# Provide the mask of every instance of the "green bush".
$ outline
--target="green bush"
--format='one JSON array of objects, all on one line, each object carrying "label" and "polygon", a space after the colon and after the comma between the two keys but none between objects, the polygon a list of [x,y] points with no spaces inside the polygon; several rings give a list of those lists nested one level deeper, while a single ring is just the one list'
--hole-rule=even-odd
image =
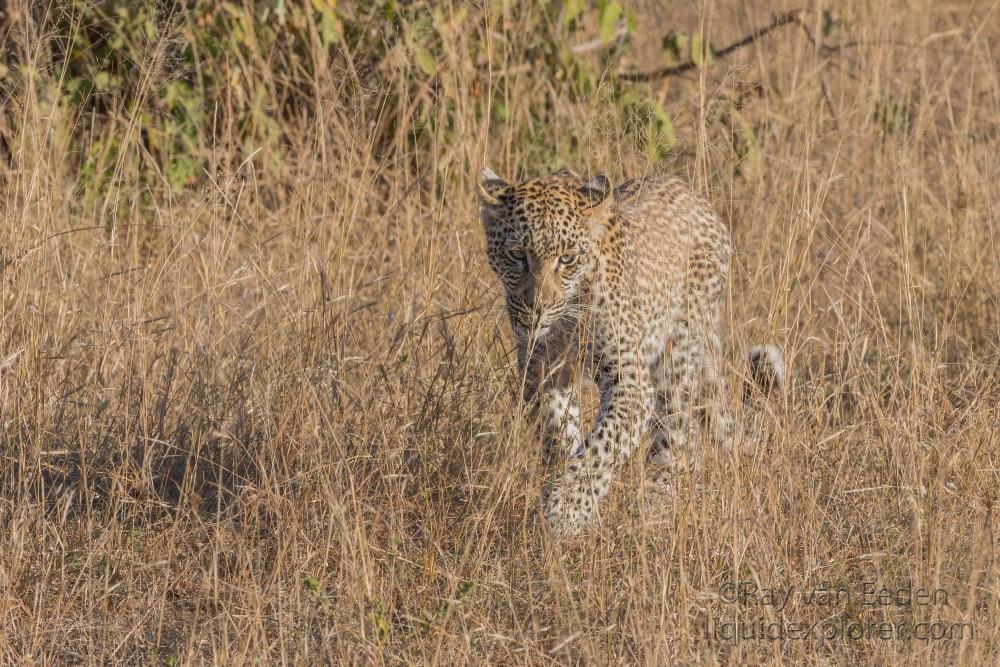
[{"label": "green bush", "polygon": [[[149,205],[148,193],[164,187],[176,193],[204,182],[213,154],[238,155],[263,167],[278,167],[293,157],[291,136],[300,137],[303,124],[314,122],[324,98],[334,91],[345,108],[375,91],[385,114],[372,141],[373,154],[384,157],[432,150],[435,141],[463,142],[463,113],[513,128],[530,144],[538,131],[554,122],[554,100],[604,100],[650,158],[658,161],[678,142],[672,121],[660,102],[649,99],[642,84],[622,83],[613,74],[634,30],[634,17],[616,0],[560,0],[539,4],[490,3],[486,11],[428,1],[355,3],[314,0],[305,3],[280,0],[153,2],[74,0],[54,11],[33,17],[48,49],[43,58],[17,46],[17,29],[8,34],[7,78],[0,88],[0,97],[18,100],[34,73],[51,86],[48,94],[73,120],[70,152],[78,162],[67,166],[78,182],[83,202],[113,211],[131,204]],[[489,72],[490,50],[501,51],[496,25],[503,20],[533,27],[519,38],[517,65],[530,67],[530,81],[512,89],[511,77]],[[578,54],[571,46],[596,37],[595,47]],[[15,109],[4,126],[17,127]]]}]

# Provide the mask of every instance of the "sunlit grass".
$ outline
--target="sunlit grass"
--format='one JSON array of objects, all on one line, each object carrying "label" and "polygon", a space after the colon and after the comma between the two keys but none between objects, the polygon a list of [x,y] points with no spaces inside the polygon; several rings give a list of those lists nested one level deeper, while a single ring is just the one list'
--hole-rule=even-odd
[{"label": "sunlit grass", "polygon": [[[547,79],[536,59],[553,33],[577,45],[601,36],[597,8],[560,33],[536,7],[491,3],[488,12],[456,1],[438,17],[433,39],[371,27],[382,61],[339,45],[319,12],[300,28],[309,56],[244,44],[205,67],[219,74],[195,132],[183,124],[169,144],[149,137],[173,108],[156,102],[141,117],[115,91],[90,115],[59,93],[64,68],[47,47],[56,19],[16,8],[4,15],[9,62],[30,65],[31,75],[6,80],[0,124],[0,534],[0,664],[994,664],[1000,659],[1000,579],[996,565],[999,432],[1000,255],[996,238],[1000,143],[1000,22],[992,5],[846,3],[833,15],[808,11],[801,26],[790,26],[709,67],[624,93],[601,59],[611,47],[627,50],[615,67],[641,71],[660,65],[665,34],[703,31],[722,45],[769,21],[772,15],[741,4],[663,9],[656,3],[625,3],[638,19],[629,42],[584,51],[577,79]],[[495,281],[486,266],[472,185],[485,160],[510,179],[565,165],[622,179],[663,167],[692,181],[731,223],[736,248],[726,327],[734,385],[741,351],[768,340],[784,349],[790,377],[769,442],[732,456],[709,451],[700,477],[684,477],[669,500],[635,495],[643,480],[639,461],[618,479],[593,530],[574,542],[553,544],[539,525],[539,450],[518,398],[512,347]],[[131,93],[156,101],[186,70],[175,46],[190,27],[174,16],[134,58]],[[971,624],[972,636],[919,640],[846,635],[880,622]],[[725,635],[735,622],[842,628],[835,639],[733,640]],[[940,591],[931,604],[866,603],[866,588]],[[762,590],[793,592],[780,608]],[[834,590],[832,605],[809,594]],[[254,10],[231,5],[239,21]]]}]

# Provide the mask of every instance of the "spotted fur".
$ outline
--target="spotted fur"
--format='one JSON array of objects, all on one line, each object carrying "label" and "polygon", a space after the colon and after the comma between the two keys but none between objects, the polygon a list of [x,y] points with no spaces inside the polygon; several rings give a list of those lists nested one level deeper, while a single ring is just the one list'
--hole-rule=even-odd
[{"label": "spotted fur", "polygon": [[[517,343],[519,365],[524,381],[524,398],[541,412],[544,460],[551,463],[562,448],[571,455],[556,484],[545,493],[544,512],[551,529],[562,535],[576,534],[589,523],[610,485],[615,468],[635,450],[647,426],[653,435],[650,459],[668,470],[697,461],[698,430],[702,420],[711,425],[715,440],[728,446],[734,436],[734,424],[726,409],[724,382],[719,372],[720,317],[731,252],[730,234],[709,204],[676,178],[660,175],[629,181],[613,189],[604,175],[588,182],[568,170],[510,185],[486,168],[478,187],[489,263],[505,289],[508,318]],[[601,398],[596,425],[583,437],[574,379],[581,366],[591,367]],[[751,353],[752,370],[760,388],[754,396],[781,384],[783,377],[778,350],[767,346]],[[691,418],[704,412],[706,419]]]}]

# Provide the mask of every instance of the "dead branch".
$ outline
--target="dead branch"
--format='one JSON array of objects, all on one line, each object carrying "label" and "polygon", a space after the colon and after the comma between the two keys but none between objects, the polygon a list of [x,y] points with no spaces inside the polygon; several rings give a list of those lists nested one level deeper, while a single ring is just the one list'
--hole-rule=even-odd
[{"label": "dead branch", "polygon": [[[802,10],[795,10],[778,16],[769,24],[756,30],[751,33],[719,50],[712,49],[711,54],[717,59],[724,58],[734,52],[754,42],[779,28],[792,23],[801,24],[801,18]],[[697,68],[698,64],[690,60],[680,64],[663,68],[649,72],[631,73],[623,73],[619,75],[621,80],[633,82],[648,82],[684,73]]]}]

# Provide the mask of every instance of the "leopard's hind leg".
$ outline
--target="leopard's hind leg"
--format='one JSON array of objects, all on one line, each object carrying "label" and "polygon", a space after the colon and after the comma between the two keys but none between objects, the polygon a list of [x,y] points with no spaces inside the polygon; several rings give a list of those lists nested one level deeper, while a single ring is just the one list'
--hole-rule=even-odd
[{"label": "leopard's hind leg", "polygon": [[655,369],[655,393],[654,414],[651,426],[652,444],[648,460],[666,472],[699,468],[701,460],[700,445],[703,426],[708,425],[714,441],[724,448],[730,448],[733,439],[734,423],[727,406],[728,397],[724,378],[720,371],[721,342],[719,335],[719,319],[717,314],[694,322],[680,322],[674,328],[669,343]]}]

